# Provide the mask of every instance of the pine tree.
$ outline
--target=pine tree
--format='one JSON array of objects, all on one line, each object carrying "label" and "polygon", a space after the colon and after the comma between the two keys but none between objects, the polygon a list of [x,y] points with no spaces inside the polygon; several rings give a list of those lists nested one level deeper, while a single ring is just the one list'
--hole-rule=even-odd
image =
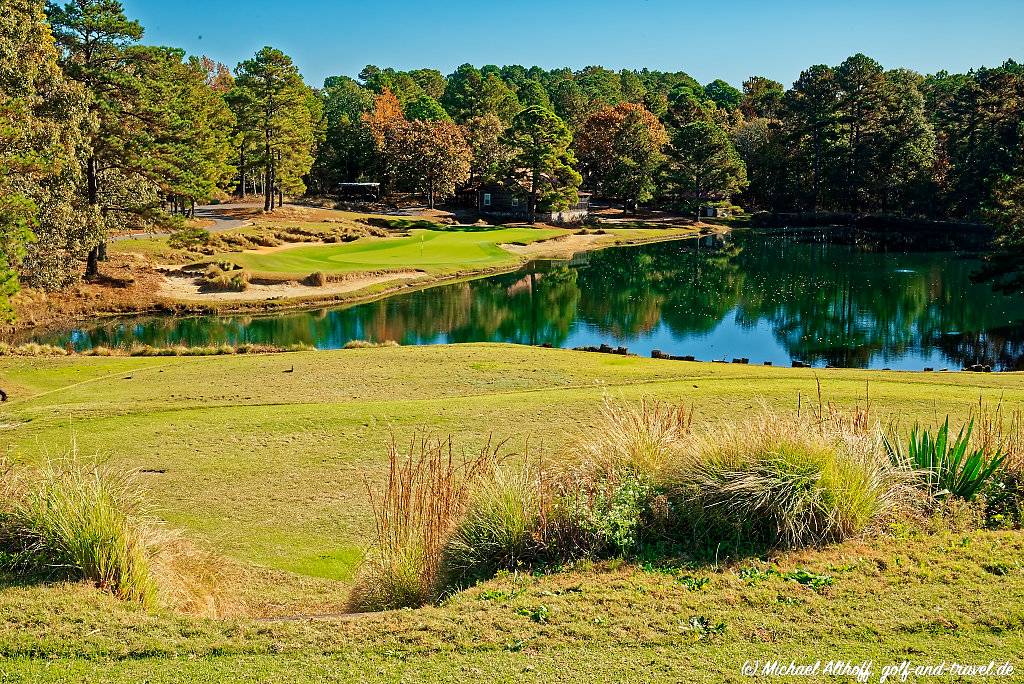
[{"label": "pine tree", "polygon": [[127,19],[120,2],[112,0],[76,0],[61,6],[51,3],[47,9],[54,36],[62,51],[61,63],[67,77],[81,84],[87,93],[89,117],[92,121],[84,167],[85,185],[83,192],[89,207],[88,226],[84,240],[89,246],[87,276],[98,274],[98,263],[105,252],[105,238],[118,212],[129,208],[114,205],[113,198],[104,195],[104,175],[119,176],[118,181],[126,181],[132,170],[144,162],[142,145],[135,144],[139,129],[149,123],[140,115],[136,100],[140,88],[135,62],[141,55],[129,49],[142,38],[143,30],[138,22]]},{"label": "pine tree", "polygon": [[312,166],[316,131],[309,91],[291,59],[281,51],[270,47],[264,47],[253,58],[238,64],[233,102],[236,108],[235,112],[241,136],[259,140],[258,163],[262,166],[264,175],[264,211],[273,211],[276,193],[278,206],[283,192],[298,193],[306,190],[302,178],[308,174]]},{"label": "pine tree", "polygon": [[668,159],[664,192],[688,208],[695,209],[707,201],[728,199],[747,185],[746,169],[730,136],[721,123],[723,118],[713,102],[703,100],[688,88],[677,93],[670,108],[669,117],[673,124],[669,145],[666,152]]},{"label": "pine tree", "polygon": [[72,204],[78,171],[77,155],[82,142],[81,129],[85,108],[82,90],[66,80],[58,65],[58,55],[41,3],[36,0],[11,0],[0,15],[0,321],[8,322],[14,318],[10,298],[19,288],[19,266],[22,279],[35,286],[62,286],[63,280],[52,272],[51,263],[60,263],[67,249],[75,247],[74,240],[65,240],[78,217]]},{"label": "pine tree", "polygon": [[533,106],[522,111],[514,118],[506,137],[508,145],[514,150],[509,173],[514,182],[528,188],[529,222],[535,223],[538,208],[555,210],[567,208],[578,201],[578,188],[583,179],[575,169],[576,159],[569,147],[572,141],[572,135],[565,123],[555,113],[538,106]]}]

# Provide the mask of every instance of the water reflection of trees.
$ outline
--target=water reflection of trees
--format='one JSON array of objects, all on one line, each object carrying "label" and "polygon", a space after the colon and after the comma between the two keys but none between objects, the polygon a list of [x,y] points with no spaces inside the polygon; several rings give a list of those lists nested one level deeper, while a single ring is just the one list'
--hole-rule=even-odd
[{"label": "water reflection of trees", "polygon": [[[730,315],[740,328],[768,327],[793,359],[844,366],[864,366],[911,353],[930,355],[935,350],[956,364],[989,363],[1001,368],[1019,368],[1024,348],[1024,304],[969,280],[976,263],[949,253],[886,253],[863,251],[851,246],[738,233],[728,241],[709,239],[601,251],[589,255],[586,266],[548,265],[524,272],[425,290],[343,309],[291,313],[269,317],[160,318],[113,324],[82,332],[73,340],[80,346],[127,344],[137,340],[155,345],[239,343],[310,344],[338,348],[351,339],[394,340],[407,344],[488,340],[563,345],[577,329],[577,322],[598,331],[596,341],[628,341],[664,326],[678,339],[711,332]],[[66,335],[46,340],[60,344],[69,341]]]},{"label": "water reflection of trees", "polygon": [[[890,359],[909,352],[928,354],[935,350],[947,353],[950,332],[976,333],[1024,318],[1024,308],[1017,302],[971,282],[970,276],[977,263],[951,253],[901,253],[897,255],[858,250],[854,247],[776,238],[764,240],[750,236],[740,239],[745,246],[738,259],[739,267],[748,274],[737,317],[748,324],[768,320],[777,338],[794,358],[843,366],[866,366],[874,359]],[[957,353],[958,361],[994,360],[983,347],[976,346],[973,351],[963,348]]]},{"label": "water reflection of trees", "polygon": [[649,332],[661,321],[679,335],[711,331],[736,304],[744,278],[736,262],[740,247],[706,241],[702,247],[692,241],[686,244],[667,243],[645,250],[617,249],[597,253],[591,257],[589,267],[580,273],[581,288],[585,294],[578,312],[580,319],[621,339]]}]

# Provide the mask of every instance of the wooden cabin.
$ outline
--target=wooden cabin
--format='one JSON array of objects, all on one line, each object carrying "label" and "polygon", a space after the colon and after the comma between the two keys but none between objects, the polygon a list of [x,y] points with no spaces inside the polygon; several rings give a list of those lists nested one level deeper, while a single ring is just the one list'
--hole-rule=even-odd
[{"label": "wooden cabin", "polygon": [[[529,219],[529,201],[528,194],[522,191],[516,191],[500,184],[486,184],[475,187],[467,188],[459,192],[460,202],[465,206],[472,206],[482,215],[514,221],[525,221]],[[536,221],[547,223],[580,223],[589,216],[591,193],[579,192],[579,201],[566,209],[559,211],[537,211]]]}]

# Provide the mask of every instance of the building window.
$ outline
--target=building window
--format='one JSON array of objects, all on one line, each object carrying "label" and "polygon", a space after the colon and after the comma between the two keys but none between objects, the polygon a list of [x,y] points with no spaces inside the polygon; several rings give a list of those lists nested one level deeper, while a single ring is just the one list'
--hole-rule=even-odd
[{"label": "building window", "polygon": [[492,197],[490,193],[484,193],[483,198],[483,206],[488,207],[486,206],[491,206],[492,201]]},{"label": "building window", "polygon": [[513,197],[511,200],[511,206],[514,208],[518,208],[519,204],[519,198]]}]

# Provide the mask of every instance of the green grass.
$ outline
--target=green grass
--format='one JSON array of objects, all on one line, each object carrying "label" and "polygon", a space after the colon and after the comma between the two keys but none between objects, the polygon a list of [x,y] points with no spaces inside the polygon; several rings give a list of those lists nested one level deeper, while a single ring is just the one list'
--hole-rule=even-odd
[{"label": "green grass", "polygon": [[303,275],[319,271],[326,273],[344,273],[380,270],[421,270],[433,274],[508,266],[518,263],[520,258],[501,248],[500,244],[533,242],[568,233],[561,229],[506,228],[481,230],[413,230],[409,236],[383,239],[365,238],[349,243],[292,247],[271,252],[249,252],[229,255],[230,260],[255,273],[283,273]]},{"label": "green grass", "polygon": [[[864,405],[867,390],[875,418],[898,417],[906,431],[916,421],[962,423],[980,399],[1016,408],[1024,398],[1024,375],[912,373],[795,369],[675,362],[513,346],[479,345],[361,349],[259,356],[0,358],[0,384],[12,398],[0,408],[0,449],[29,461],[64,452],[73,437],[84,457],[99,453],[112,468],[138,468],[157,514],[197,544],[225,557],[231,586],[247,616],[340,612],[373,529],[364,481],[379,485],[385,475],[390,432],[402,443],[419,427],[452,434],[468,450],[480,449],[489,434],[511,438],[510,448],[551,459],[580,432],[597,425],[604,396],[631,401],[652,398],[695,406],[695,426],[731,422],[768,408],[806,411],[820,378],[825,400],[840,406]],[[243,679],[424,681],[544,679],[649,681],[660,678],[738,682],[741,662],[750,656],[876,658],[926,660],[1006,658],[1024,648],[1024,616],[1018,597],[1024,593],[1024,540],[1019,533],[979,533],[889,539],[786,554],[777,561],[785,572],[803,568],[836,578],[821,594],[793,582],[768,581],[747,587],[728,562],[686,572],[712,577],[708,588],[691,592],[670,577],[612,563],[596,572],[586,566],[548,578],[503,578],[455,597],[446,606],[334,622],[257,623],[247,618],[213,621],[143,611],[80,585],[26,585],[0,581],[0,670],[14,681],[239,681]],[[696,615],[727,624],[726,632],[695,638],[688,621]],[[517,610],[549,607],[549,624],[535,623]],[[982,565],[1008,562],[1008,573],[996,577]],[[512,598],[483,599],[485,590]]]},{"label": "green grass", "polygon": [[181,251],[170,247],[167,237],[142,237],[118,240],[108,243],[108,251],[114,254],[127,253],[144,255],[153,259],[168,258],[181,255]]}]

